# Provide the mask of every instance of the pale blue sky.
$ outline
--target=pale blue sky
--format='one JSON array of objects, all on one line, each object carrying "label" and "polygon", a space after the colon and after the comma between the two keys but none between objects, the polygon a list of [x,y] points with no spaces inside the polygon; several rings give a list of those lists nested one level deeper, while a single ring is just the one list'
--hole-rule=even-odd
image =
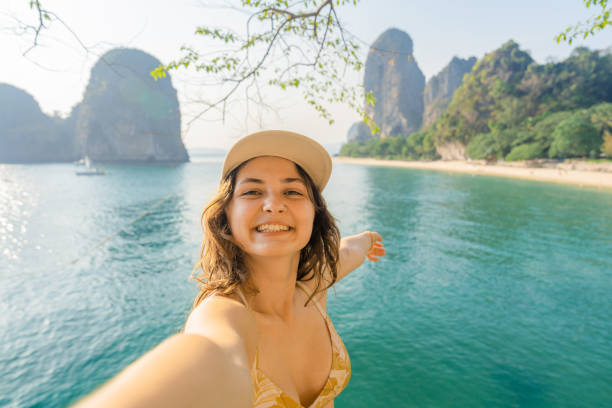
[{"label": "pale blue sky", "polygon": [[[30,45],[31,37],[14,35],[14,16],[23,20],[33,17],[27,6],[28,0],[3,0],[0,10],[0,48],[3,54],[0,66],[0,80],[26,90],[35,97],[45,112],[59,111],[66,114],[81,98],[89,77],[89,71],[99,55],[116,46],[138,47],[165,62],[179,56],[179,47],[183,44],[195,44],[194,29],[197,25],[233,26],[237,31],[243,26],[238,14],[221,9],[202,6],[208,4],[225,4],[223,0],[207,1],[185,0],[99,0],[95,1],[63,0],[43,0],[43,5],[61,16],[87,45],[92,47],[93,53],[86,54],[58,23],[43,34],[42,45],[24,58],[21,53]],[[515,0],[511,1],[479,0],[450,1],[380,0],[363,0],[356,6],[346,6],[340,10],[340,15],[349,30],[367,44],[371,44],[385,29],[393,27],[406,31],[413,38],[415,59],[427,79],[442,69],[454,55],[464,57],[475,56],[479,58],[512,38],[540,64],[550,57],[557,59],[567,58],[573,47],[557,44],[552,38],[564,28],[591,16],[594,11],[586,9],[581,0]],[[301,101],[299,93],[270,93],[270,102],[278,108],[277,113],[262,113],[262,124],[251,122],[245,124],[244,113],[237,109],[226,123],[203,120],[194,124],[184,136],[187,146],[228,147],[236,138],[261,127],[291,129],[310,135],[325,144],[343,141],[349,127],[358,116],[342,105],[332,108],[337,124],[330,126]],[[172,76],[186,118],[195,109],[188,101],[206,91],[197,86],[193,76],[181,73]],[[579,43],[595,49],[612,47],[612,28]],[[357,84],[362,81],[362,73],[348,77],[347,81]]]}]

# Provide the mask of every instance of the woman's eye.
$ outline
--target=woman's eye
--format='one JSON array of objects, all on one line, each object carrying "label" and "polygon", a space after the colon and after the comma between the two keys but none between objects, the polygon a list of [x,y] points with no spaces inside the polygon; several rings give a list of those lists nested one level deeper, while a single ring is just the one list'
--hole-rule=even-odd
[{"label": "woman's eye", "polygon": [[303,195],[300,191],[294,190],[290,190],[286,192],[288,193],[286,194],[291,195]]},{"label": "woman's eye", "polygon": [[254,190],[248,190],[246,191],[245,191],[240,195],[245,196],[250,195],[254,195],[258,194],[258,191]]}]

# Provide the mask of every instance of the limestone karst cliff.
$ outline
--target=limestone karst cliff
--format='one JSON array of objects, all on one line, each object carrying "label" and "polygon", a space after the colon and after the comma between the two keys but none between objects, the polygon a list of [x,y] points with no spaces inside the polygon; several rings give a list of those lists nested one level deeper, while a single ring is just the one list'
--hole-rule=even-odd
[{"label": "limestone karst cliff", "polygon": [[77,146],[82,155],[87,155],[95,161],[110,162],[188,162],[188,155],[181,139],[181,119],[176,91],[173,87],[169,76],[156,81],[150,76],[150,72],[161,63],[141,50],[120,48],[112,50],[103,55],[92,69],[90,80],[76,118]]},{"label": "limestone karst cliff", "polygon": [[356,122],[351,125],[347,134],[347,139],[350,143],[350,141],[355,141],[362,142],[372,138],[372,134],[368,126],[365,122],[361,121],[360,122]]},{"label": "limestone karst cliff", "polygon": [[[413,42],[408,34],[392,27],[381,34],[370,48],[365,65],[364,82],[365,92],[372,92],[377,101],[374,107],[367,105],[366,110],[380,128],[380,137],[384,137],[409,134],[416,131],[421,127],[423,111],[423,101],[422,96],[425,83],[425,78],[418,66],[413,54]],[[359,126],[355,140],[367,138],[367,127]]]},{"label": "limestone karst cliff", "polygon": [[435,122],[447,108],[451,101],[454,93],[461,84],[465,74],[471,71],[477,60],[475,56],[467,59],[462,59],[454,56],[447,66],[442,69],[439,73],[428,80],[425,87],[423,95],[424,106],[423,125],[425,127],[429,126]]},{"label": "limestone karst cliff", "polygon": [[74,139],[73,132],[64,125],[64,120],[57,117],[49,117],[42,112],[36,100],[26,92],[9,84],[0,84],[0,163],[33,163],[54,161],[58,162],[75,160],[77,154],[74,148]]}]

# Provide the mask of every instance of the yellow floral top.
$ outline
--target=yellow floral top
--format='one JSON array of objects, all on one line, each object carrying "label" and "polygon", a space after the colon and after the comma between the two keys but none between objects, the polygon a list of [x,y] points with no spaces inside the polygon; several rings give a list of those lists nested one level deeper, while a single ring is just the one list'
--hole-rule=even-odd
[{"label": "yellow floral top", "polygon": [[[332,401],[347,385],[350,379],[351,373],[350,361],[347,350],[335,329],[329,317],[323,310],[314,297],[312,300],[326,322],[330,335],[330,339],[332,347],[332,366],[326,384],[318,396],[309,408],[320,408],[324,407]],[[253,408],[304,408],[300,403],[284,392],[263,373],[258,368],[258,351],[257,349],[254,364],[251,371],[254,393],[254,401]],[[300,281],[296,284],[309,296],[311,295],[306,288]],[[238,293],[242,299],[247,304],[241,292]]]}]

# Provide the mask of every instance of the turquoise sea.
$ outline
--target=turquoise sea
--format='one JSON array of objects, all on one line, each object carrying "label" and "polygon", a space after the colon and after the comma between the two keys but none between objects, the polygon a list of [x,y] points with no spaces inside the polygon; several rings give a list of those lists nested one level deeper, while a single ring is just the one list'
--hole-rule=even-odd
[{"label": "turquoise sea", "polygon": [[[337,407],[612,407],[612,192],[529,181],[403,169],[337,164],[325,195],[344,235],[372,228],[383,235],[388,255],[382,262],[363,265],[330,292],[329,312],[349,351],[354,369],[350,385],[335,402]],[[108,166],[104,177],[76,177],[72,164],[0,165],[0,407],[64,407],[96,388],[140,355],[180,329],[197,288],[189,276],[201,243],[200,212],[216,186],[222,158],[195,157],[192,163],[174,167]]]}]

